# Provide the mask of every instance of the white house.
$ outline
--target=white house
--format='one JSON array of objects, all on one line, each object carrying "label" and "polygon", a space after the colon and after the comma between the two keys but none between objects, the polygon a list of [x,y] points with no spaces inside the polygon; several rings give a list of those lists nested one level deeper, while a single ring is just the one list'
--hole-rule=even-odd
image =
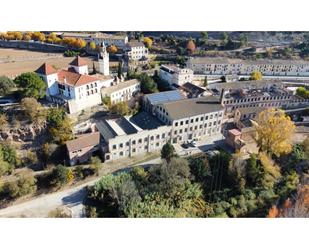
[{"label": "white house", "polygon": [[46,94],[47,99],[58,104],[67,104],[69,113],[79,112],[85,108],[94,106],[102,103],[101,95],[100,91],[102,87],[110,85],[113,80],[113,78],[109,76],[105,76],[102,78],[95,77],[88,75],[88,68],[87,61],[78,56],[70,63],[68,69],[55,70],[53,67],[45,63],[39,68],[35,72],[44,80],[47,85]]},{"label": "white house", "polygon": [[188,68],[181,68],[175,65],[162,65],[160,68],[159,75],[161,79],[167,82],[172,85],[172,84],[176,84],[180,86],[188,82],[192,82],[193,80],[193,70],[192,70]]},{"label": "white house", "polygon": [[144,60],[148,59],[149,52],[148,51],[148,50],[142,42],[136,41],[131,41],[126,45],[125,50],[125,55],[129,58],[127,59],[135,61],[144,59]]},{"label": "white house", "polygon": [[130,100],[136,93],[140,92],[140,83],[137,79],[127,80],[129,81],[120,82],[119,84],[111,86],[106,88],[102,88],[101,92],[103,97],[107,97],[106,96],[110,97],[111,104],[115,104],[119,102],[126,101]]}]

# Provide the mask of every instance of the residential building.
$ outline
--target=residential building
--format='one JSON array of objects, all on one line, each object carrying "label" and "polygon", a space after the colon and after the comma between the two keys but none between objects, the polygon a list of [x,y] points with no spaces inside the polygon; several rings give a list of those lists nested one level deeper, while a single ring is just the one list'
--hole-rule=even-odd
[{"label": "residential building", "polygon": [[125,81],[109,87],[101,89],[102,97],[110,97],[111,104],[115,104],[119,102],[128,101],[136,94],[140,92],[140,81],[136,79],[132,79],[132,80]]},{"label": "residential building", "polygon": [[147,48],[145,47],[144,43],[137,41],[131,41],[127,43],[125,49],[124,47],[126,57],[130,60],[136,61],[143,60],[147,60],[148,58],[149,53]]},{"label": "residential building", "polygon": [[148,112],[153,113],[156,105],[173,101],[184,99],[187,98],[178,90],[173,90],[169,91],[161,92],[149,94],[144,95],[143,100],[143,109],[147,111]]},{"label": "residential building", "polygon": [[217,75],[235,75],[246,76],[250,75],[254,71],[260,71],[263,76],[309,76],[309,63],[305,61],[297,60],[279,60],[275,59],[273,60],[267,59],[251,60],[245,60],[239,59],[202,57],[190,57],[187,63],[187,67],[193,70],[196,74]]},{"label": "residential building", "polygon": [[101,136],[99,132],[92,132],[94,133],[89,133],[78,136],[77,138],[66,142],[66,147],[70,164],[71,165],[88,162],[93,154],[93,153],[98,152],[100,149],[100,138]]},{"label": "residential building", "polygon": [[94,106],[102,103],[100,88],[110,86],[113,81],[113,78],[109,76],[103,76],[99,78],[88,75],[88,65],[87,61],[78,56],[69,64],[69,68],[67,69],[56,70],[51,66],[45,63],[35,71],[43,79],[47,86],[46,91],[46,97],[48,100],[67,107],[69,113],[79,112],[85,108]]},{"label": "residential building", "polygon": [[180,86],[188,82],[192,82],[193,80],[193,70],[192,70],[188,68],[181,68],[175,65],[163,65],[160,67],[159,76],[160,78],[165,81],[169,83],[170,85],[175,84]]}]

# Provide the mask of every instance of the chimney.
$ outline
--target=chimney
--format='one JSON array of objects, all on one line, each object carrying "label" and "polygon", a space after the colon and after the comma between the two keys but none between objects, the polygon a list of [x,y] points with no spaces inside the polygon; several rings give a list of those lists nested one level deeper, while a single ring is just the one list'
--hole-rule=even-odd
[{"label": "chimney", "polygon": [[220,99],[221,106],[222,104],[223,106],[224,98],[225,91],[223,87],[221,90]]},{"label": "chimney", "polygon": [[64,83],[67,83],[66,78],[65,76],[64,79]]}]

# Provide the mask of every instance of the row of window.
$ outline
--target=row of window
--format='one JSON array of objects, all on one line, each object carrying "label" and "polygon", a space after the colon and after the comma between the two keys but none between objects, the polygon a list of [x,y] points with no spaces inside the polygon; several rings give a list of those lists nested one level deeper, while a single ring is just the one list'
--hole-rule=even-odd
[{"label": "row of window", "polygon": [[[161,138],[161,139],[165,139],[166,137],[166,136],[170,135],[170,132],[166,134],[164,133],[162,133],[161,136],[159,134],[155,136],[150,136],[150,141],[154,141],[155,137],[157,140]],[[144,140],[144,142],[148,142],[148,137],[144,137],[146,138],[141,138],[137,140],[132,140],[131,143],[132,145],[141,144],[142,144]],[[128,146],[127,147],[131,144],[130,143],[128,140],[126,143],[120,143],[118,146],[118,148],[124,148],[124,146]],[[117,145],[115,143],[112,147],[113,149],[117,149]]]},{"label": "row of window", "polygon": [[275,100],[281,100],[290,99],[291,97],[292,96],[285,95],[284,96],[268,97],[264,97],[252,98],[246,99],[248,98],[237,100],[228,100],[224,101],[224,104],[241,103],[246,102],[258,101]]},{"label": "row of window", "polygon": [[[146,145],[143,147],[141,147],[141,146],[137,148],[132,148],[132,153],[136,153],[138,148],[139,151],[145,150],[143,151],[147,151],[148,150],[148,146]],[[118,152],[113,152],[113,155],[114,157],[118,155],[119,153],[119,156],[125,156],[125,151],[120,151],[117,153]],[[151,145],[152,148],[156,147],[154,148],[158,148],[160,147],[160,143],[158,142],[154,144],[151,144]],[[127,154],[129,154],[129,152],[127,149]]]},{"label": "row of window", "polygon": [[[203,125],[202,124],[198,126],[197,125],[195,126],[194,127],[195,132],[199,127],[199,129],[203,129],[203,127],[204,125],[204,128],[209,127],[213,126],[211,125],[216,126],[217,124],[219,125],[221,124],[221,120],[219,120],[218,123],[216,121],[212,122],[214,123],[210,122],[208,124],[206,123]],[[174,135],[181,134],[184,132],[182,131],[187,132],[188,130],[188,128],[183,128],[185,129],[179,129],[179,131],[175,130],[174,133]],[[191,127],[190,126],[189,131],[193,131],[193,127]]]},{"label": "row of window", "polygon": [[[222,112],[220,112],[219,115],[217,113],[213,115],[213,114],[205,116],[205,120],[216,118],[219,116],[220,117],[222,117]],[[193,123],[195,119],[195,122],[204,121],[204,116],[195,118],[192,118],[190,119],[190,123]],[[181,126],[184,125],[184,121],[177,121],[174,123],[176,127],[179,125]],[[187,120],[186,119],[185,124],[189,124],[189,120]]]},{"label": "row of window", "polygon": [[[89,90],[91,88],[97,87],[97,83],[95,81],[94,85],[92,82],[90,85],[86,85],[86,89]],[[79,88],[79,90],[80,90],[80,89]]]}]

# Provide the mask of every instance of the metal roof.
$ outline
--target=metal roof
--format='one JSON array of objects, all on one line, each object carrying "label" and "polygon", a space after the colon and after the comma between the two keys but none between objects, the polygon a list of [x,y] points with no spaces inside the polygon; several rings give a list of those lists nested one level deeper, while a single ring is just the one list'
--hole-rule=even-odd
[{"label": "metal roof", "polygon": [[213,96],[206,96],[208,97],[194,98],[179,101],[175,101],[161,104],[161,105],[165,110],[168,114],[168,115],[172,120],[176,120],[186,118],[192,117],[203,114],[220,111],[224,110],[224,108],[221,104],[218,98],[217,98]]},{"label": "metal roof", "polygon": [[156,93],[150,94],[145,95],[145,97],[152,105],[155,104],[160,104],[172,101],[176,101],[178,100],[185,99],[185,96],[178,90],[171,90],[173,91],[168,91]]}]

